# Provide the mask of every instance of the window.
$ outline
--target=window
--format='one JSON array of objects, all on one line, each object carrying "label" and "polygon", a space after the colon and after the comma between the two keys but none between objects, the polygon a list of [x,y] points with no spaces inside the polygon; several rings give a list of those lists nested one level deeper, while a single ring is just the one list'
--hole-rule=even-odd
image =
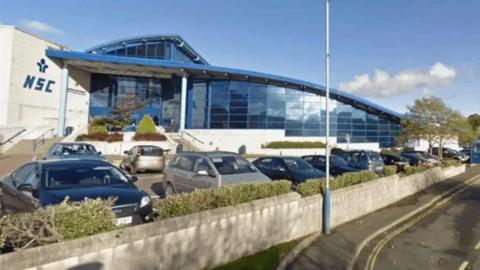
[{"label": "window", "polygon": [[303,160],[299,158],[283,158],[283,160],[287,167],[292,171],[297,171],[311,169],[312,167],[312,166]]},{"label": "window", "polygon": [[203,158],[199,158],[197,161],[195,168],[195,172],[205,171],[209,173],[211,175],[213,174],[213,170],[210,166],[208,162],[208,161]]},{"label": "window", "polygon": [[182,156],[180,160],[178,162],[178,168],[189,171],[193,171],[193,166],[196,160],[196,158],[195,156],[191,156],[185,155],[186,156]]},{"label": "window", "polygon": [[257,172],[253,165],[251,165],[248,161],[243,158],[239,156],[220,156],[216,157],[212,157],[211,160],[215,166],[218,172],[222,175],[240,174],[244,173],[248,173]]},{"label": "window", "polygon": [[35,165],[36,164],[32,163],[23,166],[16,171],[13,175],[14,179],[15,178],[16,185],[24,183],[28,177],[32,172]]}]

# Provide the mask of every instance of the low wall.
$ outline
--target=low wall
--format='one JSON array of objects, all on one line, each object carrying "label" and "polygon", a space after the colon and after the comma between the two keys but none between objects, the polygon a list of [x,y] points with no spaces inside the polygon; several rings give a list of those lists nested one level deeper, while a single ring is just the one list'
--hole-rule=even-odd
[{"label": "low wall", "polygon": [[[227,207],[142,225],[129,227],[122,230],[11,253],[0,256],[0,269],[74,269],[149,269],[208,269],[268,248],[274,245],[302,237],[321,230],[322,224],[322,211],[323,197],[319,195],[302,198],[296,192],[243,204],[233,207]],[[421,190],[430,185],[466,171],[464,166],[443,169],[437,168],[412,176],[402,178],[392,176],[332,192],[332,225],[335,227],[381,208]]]}]

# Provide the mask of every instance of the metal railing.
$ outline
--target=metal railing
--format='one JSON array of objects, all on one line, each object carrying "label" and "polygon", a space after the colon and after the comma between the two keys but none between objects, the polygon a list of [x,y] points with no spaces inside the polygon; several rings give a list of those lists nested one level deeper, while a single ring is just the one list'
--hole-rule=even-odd
[{"label": "metal railing", "polygon": [[43,133],[35,139],[33,141],[33,152],[35,152],[38,146],[39,145],[43,145],[45,143],[46,135],[49,134],[50,134],[50,138],[53,137],[55,129],[53,128],[50,129]]},{"label": "metal railing", "polygon": [[182,132],[181,130],[181,135],[183,139],[185,133],[187,135],[195,141],[199,142],[201,144],[205,144],[205,142],[203,142],[203,141],[199,139],[187,132],[183,130]]},{"label": "metal railing", "polygon": [[16,133],[12,136],[3,142],[0,142],[0,146],[1,146],[9,142],[10,142],[18,136],[20,135],[28,129],[21,129],[20,131]]}]

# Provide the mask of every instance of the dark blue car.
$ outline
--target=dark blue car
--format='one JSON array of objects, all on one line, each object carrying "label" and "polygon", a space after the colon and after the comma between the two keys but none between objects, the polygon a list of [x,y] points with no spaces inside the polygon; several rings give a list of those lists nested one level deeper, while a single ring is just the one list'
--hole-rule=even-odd
[{"label": "dark blue car", "polygon": [[[336,155],[330,155],[330,162],[329,166],[330,170],[330,176],[336,176],[340,175],[344,173],[360,171],[360,169],[351,167],[344,159]],[[322,171],[326,171],[326,157],[323,155],[309,155],[301,157],[310,164],[314,167]]]},{"label": "dark blue car", "polygon": [[116,215],[118,224],[142,223],[153,219],[152,203],[149,195],[135,186],[136,177],[128,177],[120,170],[107,162],[98,160],[53,160],[49,161],[38,161],[25,164],[4,178],[0,184],[2,193],[0,203],[3,213],[15,213],[34,210],[38,208],[61,203],[68,197],[70,201],[81,201],[87,198],[94,199],[98,198],[105,199],[112,197],[116,198],[113,210]]},{"label": "dark blue car", "polygon": [[309,179],[319,179],[325,177],[325,173],[315,168],[308,163],[302,159],[297,157],[263,157],[256,160],[253,163],[261,172],[273,180],[281,180],[283,179],[292,181],[295,184],[303,182]]}]

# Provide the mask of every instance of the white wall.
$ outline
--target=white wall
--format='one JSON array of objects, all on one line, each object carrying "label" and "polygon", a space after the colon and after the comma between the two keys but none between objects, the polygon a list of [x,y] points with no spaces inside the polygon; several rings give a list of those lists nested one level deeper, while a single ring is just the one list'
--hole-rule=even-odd
[{"label": "white wall", "polygon": [[89,72],[72,67],[68,67],[69,71],[69,76],[67,98],[67,103],[66,126],[74,127],[74,130],[78,130],[88,124],[89,110],[89,101],[90,95],[89,91],[90,87],[90,74]]},{"label": "white wall", "polygon": [[7,126],[7,118],[9,94],[11,71],[13,47],[13,40],[14,28],[9,26],[4,26],[0,25],[0,126]]},{"label": "white wall", "polygon": [[[276,141],[320,141],[325,142],[325,137],[285,137],[285,130],[259,130],[253,129],[249,130],[221,129],[207,129],[203,130],[197,129],[188,129],[187,132],[205,143],[201,144],[191,139],[188,135],[184,137],[195,145],[203,150],[214,150],[218,148],[218,150],[236,152],[242,145],[246,145],[247,154],[260,154],[277,155],[279,154],[300,156],[298,155],[319,154],[324,153],[324,149],[265,149],[261,146],[267,142]],[[330,137],[329,141],[332,146],[344,149],[361,149],[379,151],[379,143],[363,143],[337,144],[337,137]]]},{"label": "white wall", "polygon": [[[407,145],[412,148],[419,151],[428,151],[429,146],[427,141],[425,140],[419,140],[417,141],[409,141]],[[459,150],[462,148],[458,143],[458,139],[450,139],[445,143],[444,147],[449,148],[456,149],[454,150]],[[434,143],[433,147],[439,147],[437,146],[439,145]]]}]

